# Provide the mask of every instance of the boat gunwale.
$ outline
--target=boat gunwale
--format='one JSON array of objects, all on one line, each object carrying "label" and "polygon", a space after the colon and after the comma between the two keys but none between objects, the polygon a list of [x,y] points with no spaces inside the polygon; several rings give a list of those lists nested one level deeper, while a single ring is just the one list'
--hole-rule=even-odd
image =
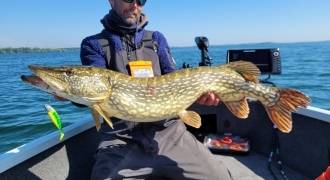
[{"label": "boat gunwale", "polygon": [[68,139],[89,129],[95,126],[92,120],[85,119],[78,122],[70,125],[64,128],[63,129],[65,135],[63,141],[59,140],[59,135],[58,131],[56,131],[36,139],[4,153],[0,155],[0,174],[7,170],[45,151],[63,142]]},{"label": "boat gunwale", "polygon": [[330,111],[328,110],[323,109],[311,106],[307,106],[307,108],[299,108],[297,112],[295,113],[309,117],[314,118],[318,120],[330,123]]},{"label": "boat gunwale", "polygon": [[[94,121],[86,119],[70,125],[63,129],[65,134],[63,141],[59,141],[59,133],[56,131],[49,134],[36,139],[30,142],[8,151],[0,155],[0,174],[19,164],[31,158],[36,155],[45,151],[59,144],[64,142],[64,141],[93,127],[94,126]],[[325,122],[330,123],[330,111],[312,106],[308,106],[307,108],[299,108],[296,113],[299,114]]]}]

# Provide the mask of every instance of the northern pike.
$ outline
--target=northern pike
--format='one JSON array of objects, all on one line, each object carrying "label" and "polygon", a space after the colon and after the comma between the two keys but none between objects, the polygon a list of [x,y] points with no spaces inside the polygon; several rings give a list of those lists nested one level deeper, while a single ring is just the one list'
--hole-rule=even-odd
[{"label": "northern pike", "polygon": [[215,93],[232,113],[237,117],[243,119],[248,117],[250,109],[246,98],[253,98],[258,100],[263,104],[270,119],[277,127],[280,130],[287,133],[291,131],[292,125],[291,113],[297,110],[298,107],[305,107],[309,104],[310,99],[300,91],[292,89],[272,87],[259,83],[260,70],[254,64],[244,61],[238,61],[227,64],[211,67],[200,67],[177,70],[177,71],[160,76],[145,78],[135,78],[128,75],[103,68],[83,66],[44,67],[42,66],[30,65],[29,68],[36,76],[22,76],[23,81],[27,82],[47,92],[90,107],[98,130],[100,126],[99,121],[101,116],[112,128],[111,117],[116,117],[124,120],[138,122],[150,122],[159,121],[165,119],[178,117],[185,123],[196,128],[201,127],[201,118],[196,112],[186,110],[203,94],[209,92]]}]

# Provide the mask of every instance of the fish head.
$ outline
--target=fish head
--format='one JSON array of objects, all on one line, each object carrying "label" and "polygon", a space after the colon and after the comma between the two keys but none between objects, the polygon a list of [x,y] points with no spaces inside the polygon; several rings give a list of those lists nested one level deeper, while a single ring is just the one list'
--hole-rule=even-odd
[{"label": "fish head", "polygon": [[[106,72],[106,69],[98,68],[87,66],[74,66],[52,67],[45,67],[33,65],[30,65],[29,68],[39,79],[38,80],[37,86],[43,85],[43,87],[47,86],[48,91],[53,92],[52,94],[62,97],[80,104],[89,105],[93,103],[102,101],[109,97],[111,92],[111,82],[109,76]],[[36,87],[36,83],[29,82]],[[44,88],[40,88],[41,90],[46,89]]]}]

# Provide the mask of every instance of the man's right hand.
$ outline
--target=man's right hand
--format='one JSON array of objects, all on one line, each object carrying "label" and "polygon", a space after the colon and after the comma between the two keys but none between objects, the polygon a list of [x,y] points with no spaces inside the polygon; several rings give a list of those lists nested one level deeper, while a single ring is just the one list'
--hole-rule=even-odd
[{"label": "man's right hand", "polygon": [[221,103],[221,101],[219,97],[215,94],[213,92],[210,92],[203,94],[196,102],[201,105],[214,106],[218,106],[219,103]]}]

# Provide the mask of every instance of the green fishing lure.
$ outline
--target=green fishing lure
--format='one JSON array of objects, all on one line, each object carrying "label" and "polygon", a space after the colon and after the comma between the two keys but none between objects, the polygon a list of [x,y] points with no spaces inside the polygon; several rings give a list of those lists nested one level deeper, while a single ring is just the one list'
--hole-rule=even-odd
[{"label": "green fishing lure", "polygon": [[62,126],[61,118],[60,117],[56,111],[51,105],[47,104],[45,104],[45,107],[48,113],[48,115],[55,127],[59,130],[60,134],[59,140],[63,140],[64,136],[64,132]]}]

